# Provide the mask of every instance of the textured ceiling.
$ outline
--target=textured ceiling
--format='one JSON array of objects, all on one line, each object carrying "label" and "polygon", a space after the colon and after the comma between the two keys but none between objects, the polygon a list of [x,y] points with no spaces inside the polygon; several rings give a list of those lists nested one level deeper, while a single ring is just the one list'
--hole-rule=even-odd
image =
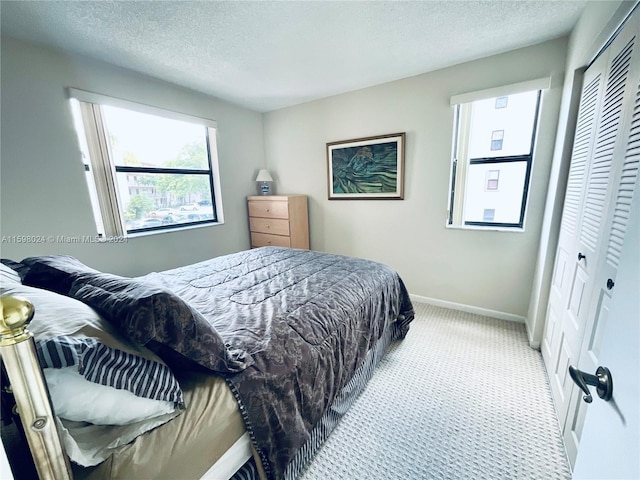
[{"label": "textured ceiling", "polygon": [[0,7],[2,34],[95,58],[221,98],[258,111],[267,111],[411,76],[559,37],[569,33],[587,2],[583,0],[557,1],[546,0],[450,1],[254,1],[2,1]]}]

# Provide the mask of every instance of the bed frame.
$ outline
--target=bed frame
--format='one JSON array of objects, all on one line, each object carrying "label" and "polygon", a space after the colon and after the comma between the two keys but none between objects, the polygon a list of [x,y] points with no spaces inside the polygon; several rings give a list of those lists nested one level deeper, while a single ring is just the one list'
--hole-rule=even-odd
[{"label": "bed frame", "polygon": [[10,388],[14,396],[17,409],[38,475],[41,480],[72,480],[71,467],[60,437],[43,374],[36,355],[35,343],[32,335],[27,328],[34,315],[33,305],[23,297],[3,296],[0,300],[0,352],[10,383]]}]

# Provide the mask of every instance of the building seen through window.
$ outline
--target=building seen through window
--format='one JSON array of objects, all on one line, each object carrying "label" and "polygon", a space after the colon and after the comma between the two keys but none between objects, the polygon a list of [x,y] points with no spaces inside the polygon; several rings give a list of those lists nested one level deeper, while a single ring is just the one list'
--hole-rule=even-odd
[{"label": "building seen through window", "polygon": [[541,91],[535,90],[511,95],[484,99],[456,105],[454,149],[450,195],[449,225],[478,226],[494,226],[506,228],[523,228],[536,128]]}]

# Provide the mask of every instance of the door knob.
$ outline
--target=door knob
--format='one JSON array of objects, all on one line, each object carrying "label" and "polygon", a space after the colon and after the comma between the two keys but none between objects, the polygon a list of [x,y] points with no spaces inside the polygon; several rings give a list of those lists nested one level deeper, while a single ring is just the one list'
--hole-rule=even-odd
[{"label": "door knob", "polygon": [[586,258],[586,256],[580,252],[578,254],[578,261],[579,261]]},{"label": "door knob", "polygon": [[588,385],[597,387],[597,392],[599,397],[606,401],[611,400],[613,388],[612,376],[608,368],[606,367],[599,366],[596,371],[596,375],[587,374],[570,365],[569,368],[569,372],[572,379],[585,394],[583,400],[587,403],[592,403],[592,397]]}]

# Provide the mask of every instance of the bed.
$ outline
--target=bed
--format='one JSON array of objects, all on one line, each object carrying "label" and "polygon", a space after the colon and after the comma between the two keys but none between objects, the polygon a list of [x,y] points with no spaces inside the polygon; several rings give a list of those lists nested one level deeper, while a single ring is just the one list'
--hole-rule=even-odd
[{"label": "bed", "polygon": [[[229,478],[252,457],[256,475],[263,479],[296,479],[372,375],[388,344],[407,335],[414,311],[405,287],[397,273],[385,265],[357,258],[289,248],[265,247],[220,257],[184,267],[133,278],[121,277],[96,270],[69,256],[30,257],[19,262],[5,261],[1,295],[23,297],[33,302],[36,313],[31,324],[38,356],[51,396],[56,423],[75,478]],[[146,400],[153,415],[142,408],[137,417],[111,420],[114,411],[129,416],[128,400],[115,398],[98,419],[93,412],[69,415],[64,400],[70,398],[67,373],[86,386],[108,388],[137,401]],[[127,365],[122,371],[113,365]],[[83,405],[98,403],[84,400]]]}]

